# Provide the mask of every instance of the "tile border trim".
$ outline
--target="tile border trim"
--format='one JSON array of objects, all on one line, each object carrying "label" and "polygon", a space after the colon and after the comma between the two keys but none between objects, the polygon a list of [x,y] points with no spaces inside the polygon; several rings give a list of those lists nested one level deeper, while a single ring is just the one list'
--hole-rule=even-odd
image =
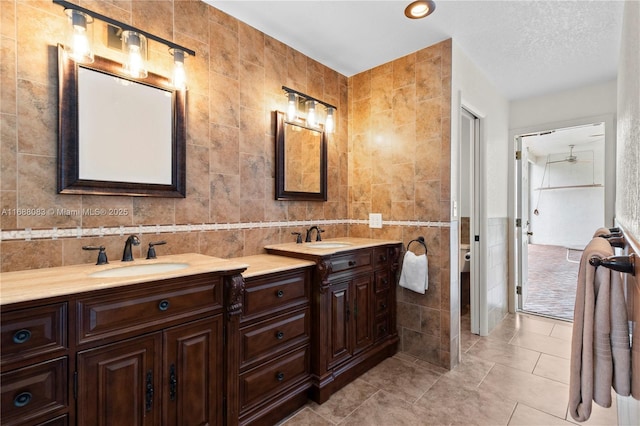
[{"label": "tile border trim", "polygon": [[[105,226],[85,228],[80,227],[70,228],[56,228],[34,229],[30,228],[10,230],[0,230],[0,241],[9,241],[20,240],[29,241],[37,239],[81,238],[88,237],[121,236],[128,234],[151,234],[189,232],[199,232],[237,230],[247,230],[261,228],[282,228],[300,226],[323,225],[339,225],[343,224],[352,225],[368,225],[369,220],[349,219],[335,219],[330,220],[279,221],[269,222],[219,223],[156,225],[116,226]],[[383,226],[429,227],[446,228],[451,227],[451,222],[413,221],[383,221]]]}]

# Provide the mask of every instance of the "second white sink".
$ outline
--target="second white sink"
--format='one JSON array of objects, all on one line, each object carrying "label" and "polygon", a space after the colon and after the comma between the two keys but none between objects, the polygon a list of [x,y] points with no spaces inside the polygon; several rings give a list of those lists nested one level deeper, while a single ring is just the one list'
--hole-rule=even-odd
[{"label": "second white sink", "polygon": [[154,263],[152,264],[142,264],[122,266],[94,272],[89,274],[90,277],[126,277],[150,274],[154,274],[173,271],[184,269],[188,267],[189,263]]}]

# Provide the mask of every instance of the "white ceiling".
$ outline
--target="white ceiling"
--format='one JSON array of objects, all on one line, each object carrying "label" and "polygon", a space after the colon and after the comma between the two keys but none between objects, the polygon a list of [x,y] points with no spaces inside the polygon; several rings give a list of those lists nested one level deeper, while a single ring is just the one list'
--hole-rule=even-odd
[{"label": "white ceiling", "polygon": [[534,134],[524,135],[523,143],[523,147],[528,150],[530,157],[544,157],[557,154],[561,156],[568,156],[571,152],[570,146],[575,146],[572,153],[580,157],[579,153],[591,150],[592,151],[604,148],[605,136],[605,124],[601,122],[587,125],[556,129]]},{"label": "white ceiling", "polygon": [[377,1],[276,1],[206,0],[206,2],[290,46],[348,77],[449,38],[457,44],[507,99],[514,100],[615,79],[617,73],[623,6],[623,1],[607,0],[502,0],[436,0],[436,12],[423,20],[410,20],[404,16],[404,8],[411,0]]}]

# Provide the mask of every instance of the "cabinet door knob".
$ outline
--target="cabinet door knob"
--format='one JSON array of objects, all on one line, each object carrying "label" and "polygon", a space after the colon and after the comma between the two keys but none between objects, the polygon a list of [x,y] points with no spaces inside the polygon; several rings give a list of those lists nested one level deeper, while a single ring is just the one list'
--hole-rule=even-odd
[{"label": "cabinet door knob", "polygon": [[280,331],[278,331],[276,335],[276,338],[279,340],[283,339],[284,335],[284,332]]},{"label": "cabinet door knob", "polygon": [[167,300],[162,300],[158,305],[159,310],[164,311],[165,311],[169,308],[170,304],[171,303]]},{"label": "cabinet door knob", "polygon": [[17,331],[16,331],[14,335],[13,336],[13,342],[17,344],[21,344],[25,343],[31,339],[32,333],[27,329],[22,329]]},{"label": "cabinet door knob", "polygon": [[284,292],[283,290],[279,290],[276,292],[276,296],[279,298],[282,298],[284,296]]},{"label": "cabinet door knob", "polygon": [[32,395],[30,392],[26,391],[22,392],[15,397],[13,403],[14,401],[14,406],[19,408],[25,406],[30,403],[31,399],[32,399]]},{"label": "cabinet door knob", "polygon": [[379,258],[380,262],[385,262],[387,261],[387,257],[384,255],[380,255]]},{"label": "cabinet door knob", "polygon": [[278,372],[276,376],[276,379],[279,381],[283,381],[285,376],[283,372]]}]

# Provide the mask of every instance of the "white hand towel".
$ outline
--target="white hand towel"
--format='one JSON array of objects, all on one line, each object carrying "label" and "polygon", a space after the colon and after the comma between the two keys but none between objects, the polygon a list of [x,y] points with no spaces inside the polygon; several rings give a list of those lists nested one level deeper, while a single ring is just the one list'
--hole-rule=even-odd
[{"label": "white hand towel", "polygon": [[402,269],[399,283],[401,287],[409,289],[418,293],[425,294],[425,292],[428,287],[428,260],[426,254],[416,256],[412,251],[407,251],[404,256]]}]

